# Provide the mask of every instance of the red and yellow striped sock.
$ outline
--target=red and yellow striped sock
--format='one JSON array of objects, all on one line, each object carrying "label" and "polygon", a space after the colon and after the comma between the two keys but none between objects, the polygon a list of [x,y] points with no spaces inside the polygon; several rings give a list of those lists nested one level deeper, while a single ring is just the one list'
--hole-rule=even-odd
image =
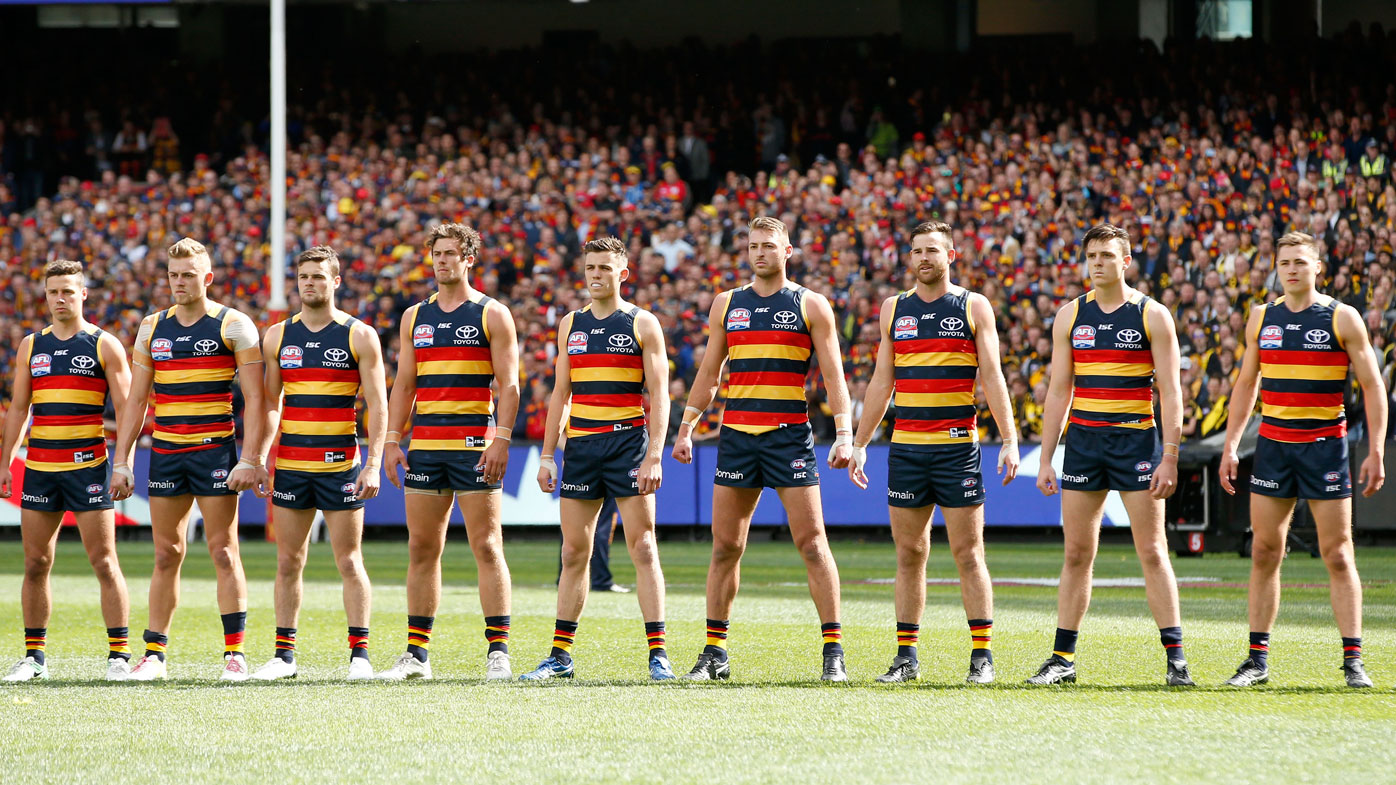
[{"label": "red and yellow striped sock", "polygon": [[645,628],[646,638],[650,656],[667,656],[665,649],[666,638],[665,622],[659,621],[657,622],[645,622]]},{"label": "red and yellow striped sock", "polygon": [[108,645],[109,651],[108,658],[130,660],[132,656],[132,650],[129,643],[129,627],[124,627],[107,628]]},{"label": "red and yellow striped sock", "polygon": [[25,646],[25,658],[33,658],[35,662],[41,665],[45,663],[46,633],[46,628],[24,628]]},{"label": "red and yellow striped sock", "polygon": [[580,622],[557,619],[550,656],[564,662],[571,661],[571,651]]},{"label": "red and yellow striped sock", "polygon": [[897,656],[916,658],[919,635],[919,624],[898,622],[896,626],[897,643],[898,645]]},{"label": "red and yellow striped sock", "polygon": [[723,658],[726,658],[727,641],[730,622],[725,620],[706,619],[706,642],[705,651],[720,652]]},{"label": "red and yellow striped sock", "polygon": [[422,663],[428,661],[428,653],[432,629],[434,622],[434,616],[420,616],[408,615],[408,639],[407,652],[411,654]]},{"label": "red and yellow striped sock", "polygon": [[275,641],[274,656],[288,662],[293,662],[295,658],[297,629],[288,627],[276,627],[275,632]]},{"label": "red and yellow striped sock", "polygon": [[972,642],[971,659],[987,659],[992,662],[991,640],[993,619],[969,619],[968,623]]},{"label": "red and yellow striped sock", "polygon": [[833,654],[842,653],[841,638],[841,623],[837,622],[829,622],[821,625],[821,631],[823,643],[823,648],[822,652],[823,656],[829,656]]},{"label": "red and yellow striped sock", "polygon": [[221,615],[225,641],[225,657],[243,653],[243,647],[245,635],[246,619],[246,611],[241,612],[227,613]]}]

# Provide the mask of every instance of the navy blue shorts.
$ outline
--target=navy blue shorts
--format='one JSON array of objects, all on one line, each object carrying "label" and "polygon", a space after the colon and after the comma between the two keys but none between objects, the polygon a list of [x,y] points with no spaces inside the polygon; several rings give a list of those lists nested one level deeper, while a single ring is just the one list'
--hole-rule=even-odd
[{"label": "navy blue shorts", "polygon": [[649,437],[646,428],[631,428],[624,431],[568,438],[564,450],[561,481],[561,497],[584,500],[600,500],[608,497],[629,497],[639,495],[638,484],[639,469],[649,445]]},{"label": "navy blue shorts", "polygon": [[1074,425],[1066,431],[1064,460],[1059,486],[1065,490],[1096,491],[1114,490],[1124,492],[1149,490],[1155,467],[1162,455],[1156,429],[1104,428]]},{"label": "navy blue shorts", "polygon": [[977,441],[961,444],[939,445],[924,449],[911,449],[895,444],[889,449],[888,464],[888,505],[894,507],[917,508],[933,505],[944,507],[963,507],[984,504],[985,492],[981,470],[981,451]]},{"label": "navy blue shorts", "polygon": [[114,508],[110,493],[111,461],[106,461],[96,466],[60,472],[51,472],[25,469],[21,497],[21,509],[51,512],[105,510]]},{"label": "navy blue shorts", "polygon": [[1278,498],[1318,500],[1346,499],[1352,497],[1348,443],[1343,437],[1330,438],[1308,443],[1287,443],[1260,437],[1257,442],[1249,485],[1251,493]]},{"label": "navy blue shorts", "polygon": [[819,473],[813,447],[812,429],[808,422],[754,435],[723,426],[720,432],[714,484],[725,486],[747,488],[812,486],[819,484]]},{"label": "navy blue shorts", "polygon": [[288,469],[279,469],[274,472],[272,502],[274,506],[298,510],[313,509],[332,511],[360,509],[364,506],[364,500],[356,498],[356,481],[360,468],[356,466],[339,472],[319,473]]},{"label": "navy blue shorts", "polygon": [[408,451],[408,469],[405,475],[404,488],[421,491],[463,493],[494,490],[502,487],[502,483],[489,484],[485,480],[483,472],[475,469],[482,455],[483,450],[466,450],[462,451]]},{"label": "navy blue shorts", "polygon": [[148,496],[169,497],[186,495],[203,496],[237,495],[226,487],[228,478],[237,462],[236,444],[230,441],[207,449],[175,453],[152,452],[149,473]]}]

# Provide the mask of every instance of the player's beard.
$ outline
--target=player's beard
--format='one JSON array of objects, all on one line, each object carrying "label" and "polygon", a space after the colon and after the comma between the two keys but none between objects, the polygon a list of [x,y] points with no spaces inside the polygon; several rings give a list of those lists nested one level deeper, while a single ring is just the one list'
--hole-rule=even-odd
[{"label": "player's beard", "polygon": [[310,309],[319,309],[326,308],[330,302],[329,298],[316,292],[301,293],[301,299],[303,307]]},{"label": "player's beard", "polygon": [[929,271],[923,273],[918,267],[915,273],[917,280],[924,285],[933,286],[938,284],[945,279],[948,273],[948,268],[932,265]]},{"label": "player's beard", "polygon": [[757,278],[766,280],[780,277],[784,275],[785,265],[779,262],[767,262],[764,269],[752,265],[753,275]]},{"label": "player's beard", "polygon": [[464,275],[463,271],[449,270],[438,270],[435,274],[438,285],[456,285],[462,282]]}]

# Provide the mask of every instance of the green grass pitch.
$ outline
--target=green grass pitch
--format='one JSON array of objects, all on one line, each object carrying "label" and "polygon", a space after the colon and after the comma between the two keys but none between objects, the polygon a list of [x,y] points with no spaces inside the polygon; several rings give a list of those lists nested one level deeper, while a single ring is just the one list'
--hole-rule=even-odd
[{"label": "green grass pitch", "polygon": [[[339,586],[327,545],[313,546],[299,628],[300,677],[292,683],[224,685],[216,681],[222,644],[209,560],[198,545],[191,549],[170,648],[171,681],[161,686],[101,683],[105,644],[94,583],[78,543],[61,543],[53,583],[55,603],[47,650],[55,680],[0,688],[0,783],[102,783],[125,780],[213,783],[663,782],[667,783],[862,782],[1071,783],[1162,782],[1379,783],[1396,779],[1396,549],[1359,548],[1358,561],[1366,582],[1366,659],[1378,689],[1353,693],[1342,686],[1339,647],[1320,561],[1298,553],[1286,563],[1281,614],[1272,640],[1272,684],[1242,694],[1217,687],[1244,657],[1246,561],[1227,555],[1176,561],[1181,588],[1186,650],[1200,689],[1165,690],[1162,655],[1141,587],[1098,588],[1081,636],[1078,685],[1037,690],[1021,686],[1048,653],[1055,621],[1054,587],[1004,584],[996,589],[994,645],[999,684],[983,689],[962,684],[970,643],[956,585],[930,585],[921,639],[922,681],[905,687],[874,684],[894,652],[891,543],[834,542],[842,575],[844,636],[852,685],[818,683],[819,628],[797,555],[788,543],[754,542],[746,558],[730,639],[735,682],[723,685],[654,685],[646,680],[643,630],[634,594],[591,596],[576,642],[576,682],[539,685],[482,684],[485,645],[469,549],[454,538],[447,548],[444,598],[431,646],[437,681],[394,685],[340,683],[347,653]],[[533,540],[507,545],[514,583],[512,649],[516,674],[530,668],[548,651],[554,613],[556,544]],[[676,669],[687,670],[702,645],[707,544],[664,542],[660,549],[668,580],[669,647]],[[386,668],[405,643],[405,543],[372,543],[365,550],[375,587],[372,646],[375,667]],[[271,655],[274,549],[265,543],[243,544],[250,587],[248,658],[254,668]],[[1054,578],[1060,568],[1060,546],[989,544],[989,566],[997,580]],[[21,654],[20,547],[13,540],[0,547],[0,643],[7,663]],[[152,554],[147,543],[122,543],[120,553],[132,593],[132,644],[138,651]],[[1097,579],[1139,577],[1139,568],[1128,546],[1106,546],[1097,561]],[[929,567],[931,578],[954,577],[948,551],[938,542]],[[613,555],[618,579],[629,584],[633,573],[619,541]]]}]

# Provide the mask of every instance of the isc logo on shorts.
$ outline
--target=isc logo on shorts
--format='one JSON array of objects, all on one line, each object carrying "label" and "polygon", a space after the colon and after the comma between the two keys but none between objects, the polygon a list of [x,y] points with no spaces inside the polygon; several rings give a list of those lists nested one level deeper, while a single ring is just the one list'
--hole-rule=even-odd
[{"label": "isc logo on shorts", "polygon": [[173,353],[173,343],[170,339],[164,338],[161,338],[151,341],[150,348],[152,359],[157,360],[168,360],[172,359]]},{"label": "isc logo on shorts", "polygon": [[31,376],[38,377],[48,375],[51,371],[51,366],[52,360],[50,354],[39,354],[32,357],[30,363],[30,368]]},{"label": "isc logo on shorts", "polygon": [[727,316],[726,329],[729,331],[750,328],[751,314],[749,310],[744,308],[738,308],[730,311]]},{"label": "isc logo on shorts", "polygon": [[432,345],[434,338],[434,326],[427,324],[415,326],[413,333],[413,342],[414,348],[428,347]]},{"label": "isc logo on shorts", "polygon": [[912,316],[905,316],[897,319],[894,326],[894,339],[916,338],[918,332],[918,321],[916,317]]},{"label": "isc logo on shorts", "polygon": [[281,351],[279,361],[280,367],[284,369],[301,368],[303,361],[303,352],[300,346],[285,346]]},{"label": "isc logo on shorts", "polygon": [[795,470],[801,470],[806,468],[806,461],[803,459],[796,459],[791,461],[790,467]]},{"label": "isc logo on shorts", "polygon": [[1283,341],[1283,329],[1278,325],[1270,325],[1263,328],[1259,335],[1259,346],[1263,349],[1278,349],[1282,347]]},{"label": "isc logo on shorts", "polygon": [[1074,329],[1072,335],[1072,342],[1073,348],[1082,349],[1092,349],[1095,345],[1096,332],[1095,328],[1089,325],[1081,325]]},{"label": "isc logo on shorts", "polygon": [[104,487],[100,484],[91,484],[86,488],[87,494],[99,494],[104,491]]},{"label": "isc logo on shorts", "polygon": [[1334,471],[1332,472],[1328,472],[1324,477],[1325,481],[1330,483],[1337,482],[1341,476],[1339,472]]},{"label": "isc logo on shorts", "polygon": [[575,331],[569,335],[567,345],[567,351],[568,355],[586,353],[587,349],[588,337],[587,333],[580,331]]}]

